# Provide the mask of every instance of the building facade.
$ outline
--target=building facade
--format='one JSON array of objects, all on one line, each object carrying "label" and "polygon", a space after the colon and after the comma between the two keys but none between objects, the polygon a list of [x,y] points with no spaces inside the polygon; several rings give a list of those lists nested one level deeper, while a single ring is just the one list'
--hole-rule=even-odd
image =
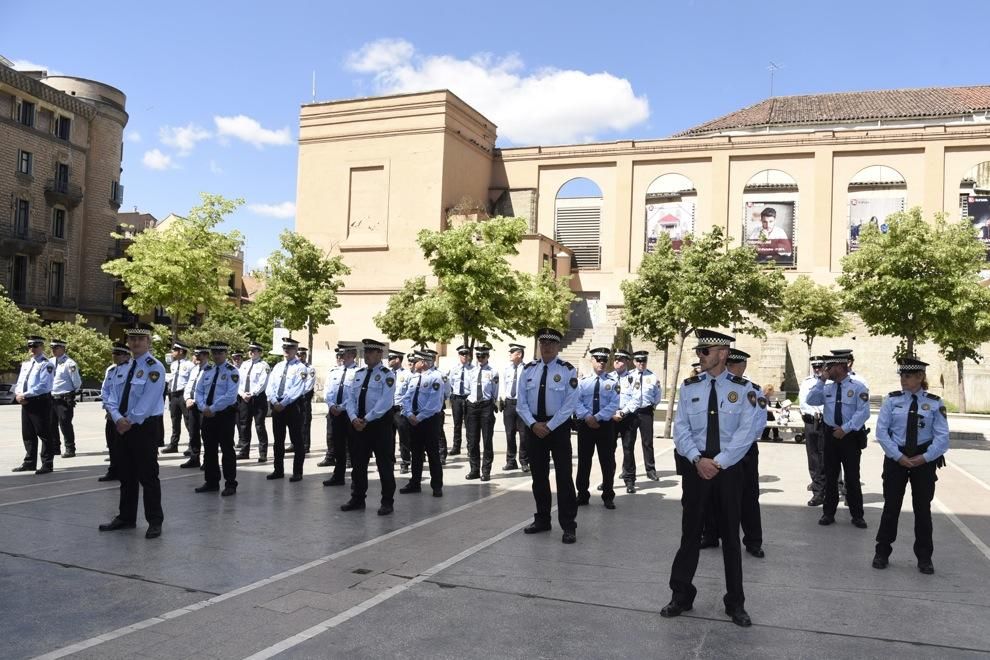
[{"label": "building facade", "polygon": [[117,212],[123,200],[123,187],[120,183],[124,128],[128,119],[125,94],[104,83],[68,76],[48,76],[43,72],[18,72],[0,61],[0,198],[7,204],[7,212],[0,215],[0,282],[21,308],[36,310],[45,321],[69,320],[82,313],[94,327],[107,330],[120,311],[114,307],[114,282],[100,267],[112,255],[115,243],[111,235],[117,226]]},{"label": "building facade", "polygon": [[[833,283],[864,222],[882,225],[887,214],[919,205],[927,218],[940,211],[956,219],[970,215],[990,231],[990,86],[830,94],[770,99],[667,138],[572,145],[495,148],[496,125],[448,91],[311,104],[301,107],[296,229],[324,247],[342,253],[351,269],[333,325],[320,330],[317,345],[377,332],[371,320],[405,278],[429,272],[414,241],[420,228],[441,229],[464,199],[480,200],[492,214],[527,217],[533,244],[563,245],[573,260],[571,287],[580,298],[571,321],[579,356],[593,338],[600,341],[621,324],[621,282],[632,276],[661,232],[677,243],[684,234],[720,227],[738,244],[754,244],[761,260],[781,265],[790,279],[803,273],[822,283]],[[739,345],[759,358],[755,380],[780,385],[803,375],[808,353],[798,338],[771,334],[766,341],[740,337]],[[897,382],[890,360],[895,341],[871,336],[861,327],[852,336],[817,342],[816,350],[842,346],[876,359],[856,364],[879,392]],[[939,365],[933,379],[950,398],[955,389],[952,367],[942,364],[931,347],[922,348],[922,356]],[[543,261],[521,258],[516,266],[532,272]],[[975,385],[990,374],[970,368]],[[576,179],[583,183],[576,195],[566,193]]]}]

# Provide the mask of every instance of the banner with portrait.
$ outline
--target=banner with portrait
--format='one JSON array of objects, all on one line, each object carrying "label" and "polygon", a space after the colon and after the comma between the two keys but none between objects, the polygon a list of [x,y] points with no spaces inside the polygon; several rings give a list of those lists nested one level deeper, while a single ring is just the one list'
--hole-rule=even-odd
[{"label": "banner with portrait", "polygon": [[662,233],[670,237],[674,252],[680,251],[684,238],[693,233],[694,225],[695,202],[680,202],[648,203],[646,207],[646,233],[645,252],[650,254],[654,251],[658,238]]},{"label": "banner with portrait", "polygon": [[986,259],[990,262],[990,195],[961,195],[961,214],[963,218],[969,218],[971,222],[986,250]]},{"label": "banner with portrait", "polygon": [[887,219],[890,215],[904,210],[905,199],[902,195],[894,197],[853,197],[849,199],[849,221],[847,237],[847,254],[858,250],[860,233],[866,226],[871,224],[877,227],[881,232],[886,233],[887,229]]},{"label": "banner with portrait", "polygon": [[775,263],[782,266],[794,266],[796,262],[796,252],[794,247],[795,213],[795,202],[762,202],[756,201],[745,203],[745,236],[744,243],[755,248],[757,252],[757,261],[761,263]]}]

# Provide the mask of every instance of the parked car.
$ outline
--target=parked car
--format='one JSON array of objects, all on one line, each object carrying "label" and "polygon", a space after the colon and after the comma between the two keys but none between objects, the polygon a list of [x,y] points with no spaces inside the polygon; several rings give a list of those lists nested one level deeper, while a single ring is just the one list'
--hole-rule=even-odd
[{"label": "parked car", "polygon": [[82,389],[78,400],[84,402],[102,402],[101,391],[97,389],[86,389]]},{"label": "parked car", "polygon": [[0,384],[0,404],[11,404],[15,403],[14,384],[8,384]]}]

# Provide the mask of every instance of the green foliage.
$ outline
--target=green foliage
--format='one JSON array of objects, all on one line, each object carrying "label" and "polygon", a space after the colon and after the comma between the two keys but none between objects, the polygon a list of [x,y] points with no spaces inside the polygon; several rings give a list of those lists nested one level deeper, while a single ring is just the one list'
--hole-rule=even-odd
[{"label": "green foliage", "polygon": [[225,304],[212,311],[207,318],[219,327],[230,329],[232,336],[245,337],[245,342],[238,344],[232,344],[233,347],[244,349],[250,341],[258,341],[264,346],[269,346],[274,325],[273,320],[266,317],[266,311],[253,304],[243,304],[239,306],[228,300]]},{"label": "green foliage", "polygon": [[866,225],[860,235],[860,249],[842,259],[843,272],[838,278],[848,308],[859,315],[873,334],[901,337],[896,355],[913,353],[915,344],[933,337],[953,314],[957,297],[974,280],[983,263],[985,251],[969,222],[948,223],[943,214],[937,214],[933,223],[926,222],[919,207],[887,217],[888,232],[882,233],[873,225]]},{"label": "green foliage", "polygon": [[517,272],[518,308],[515,312],[520,330],[516,332],[516,336],[534,336],[540,328],[547,327],[566,330],[569,325],[571,304],[576,298],[569,286],[570,275],[558,278],[549,268],[543,268],[535,275]]},{"label": "green foliage", "polygon": [[86,380],[102,382],[106,367],[110,364],[112,343],[109,337],[87,326],[87,318],[77,314],[73,322],[56,322],[42,330],[49,340],[56,338],[63,339],[67,344],[66,352],[77,364],[82,378]]},{"label": "green foliage", "polygon": [[800,333],[810,352],[815,339],[819,337],[835,337],[844,335],[852,330],[852,325],[843,312],[841,295],[830,287],[817,284],[806,275],[800,275],[783,290],[782,307],[780,317],[773,325],[774,330],[787,333],[794,332]]},{"label": "green foliage", "polygon": [[226,342],[230,347],[230,351],[239,350],[245,350],[250,339],[242,329],[226,325],[212,317],[207,317],[202,323],[196,326],[191,326],[185,329],[182,334],[182,341],[192,349],[198,345],[207,346],[217,341]]},{"label": "green foliage", "polygon": [[405,281],[402,288],[388,299],[385,310],[374,317],[374,322],[390,341],[408,339],[421,347],[433,342],[447,341],[454,333],[455,321],[451,309],[446,306],[442,295],[438,289],[427,286],[425,277],[420,276]]},{"label": "green foliage", "polygon": [[201,307],[208,313],[227,302],[229,291],[227,284],[231,271],[228,265],[228,257],[239,249],[244,241],[237,231],[223,233],[215,230],[218,223],[244,203],[242,199],[228,200],[219,195],[201,193],[202,204],[191,209],[187,217],[176,219],[163,228],[138,233],[126,250],[127,257],[113,260],[103,265],[104,271],[121,279],[129,292],[124,304],[135,314],[149,314],[161,306],[172,319],[172,335],[176,333],[180,321],[189,317]]},{"label": "green foliage", "polygon": [[25,336],[32,334],[40,334],[41,319],[33,312],[24,312],[8,297],[5,289],[0,285],[0,370],[6,370],[14,368],[27,358],[27,350],[25,344]]}]

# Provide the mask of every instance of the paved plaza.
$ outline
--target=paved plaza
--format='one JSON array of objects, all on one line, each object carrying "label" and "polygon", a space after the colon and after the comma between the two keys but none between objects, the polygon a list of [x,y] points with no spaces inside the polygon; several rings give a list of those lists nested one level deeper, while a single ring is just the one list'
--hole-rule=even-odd
[{"label": "paved plaza", "polygon": [[856,530],[842,506],[833,527],[816,525],[821,509],[806,507],[808,475],[803,444],[760,443],[765,559],[743,555],[747,608],[755,624],[747,630],[734,626],[722,612],[723,572],[720,550],[703,550],[695,584],[700,589],[693,611],[675,620],[660,619],[659,610],[670,598],[667,579],[680,534],[680,488],[669,440],[656,440],[658,483],[640,477],[638,494],[618,494],[616,511],[606,511],[597,497],[578,513],[577,545],[562,545],[556,520],[553,533],[527,536],[520,531],[535,511],[528,474],[497,471],[504,462],[504,437],[497,423],[495,469],[491,483],[465,482],[466,456],[453,457],[446,466],[444,498],[397,494],[393,516],[377,517],[378,481],[372,468],[367,511],[342,513],[349,489],[322,487],[329,469],[316,467],[324,448],[325,408],[319,405],[303,482],[265,481],[271,466],[240,461],[236,497],[193,493],[203,473],[178,467],[182,454],[160,458],[165,518],[163,537],[146,541],[141,513],[137,530],[99,534],[96,526],[116,514],[118,487],[95,481],[106,470],[102,413],[97,403],[76,406],[78,458],[56,461],[54,474],[10,474],[22,457],[18,406],[0,407],[0,427],[7,431],[0,448],[0,657],[153,658],[422,658],[615,658],[660,657],[859,658],[947,658],[988,656],[990,644],[990,421],[952,416],[953,440],[946,469],[940,470],[934,512],[935,576],[919,574],[911,551],[913,523],[908,497],[890,567],[882,572],[869,567],[881,508],[881,450],[872,442],[862,460],[868,530]]}]

